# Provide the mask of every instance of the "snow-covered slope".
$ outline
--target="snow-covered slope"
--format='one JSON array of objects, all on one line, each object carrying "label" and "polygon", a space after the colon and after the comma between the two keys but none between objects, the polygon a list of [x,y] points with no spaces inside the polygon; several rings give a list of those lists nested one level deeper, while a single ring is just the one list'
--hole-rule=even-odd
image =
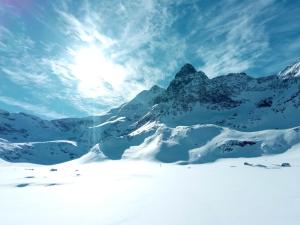
[{"label": "snow-covered slope", "polygon": [[[282,130],[268,130],[253,132],[243,132],[222,127],[215,125],[204,125],[178,126],[174,128],[170,128],[163,124],[159,125],[154,134],[146,138],[144,142],[139,145],[128,148],[122,155],[123,158],[157,160],[163,162],[180,162],[181,164],[192,163],[199,163],[212,162],[218,159],[222,158],[253,157],[281,153],[286,151],[294,145],[300,143],[300,127]],[[124,144],[121,141],[120,145]]]},{"label": "snow-covered slope", "polygon": [[0,111],[0,158],[15,162],[31,162],[43,164],[52,164],[69,160],[80,157],[81,162],[86,162],[110,159],[145,159],[166,162],[191,163],[202,163],[215,161],[220,158],[237,157],[251,157],[285,152],[294,145],[300,142],[299,132],[300,120],[300,90],[299,61],[293,65],[289,66],[277,75],[258,78],[254,78],[244,73],[233,73],[211,79],[206,76],[204,72],[198,71],[190,64],[184,65],[166,89],[155,86],[149,90],[141,92],[131,101],[111,110],[102,116],[81,118],[72,118],[49,121],[33,116],[22,113],[17,114]]},{"label": "snow-covered slope", "polygon": [[40,164],[54,164],[64,162],[76,158],[80,156],[79,152],[77,150],[77,144],[71,141],[63,140],[40,142],[13,143],[11,143],[4,139],[0,139],[0,158],[4,159],[8,161],[17,162],[28,162]]},{"label": "snow-covered slope", "polygon": [[0,158],[14,162],[30,162],[42,164],[54,164],[74,159],[79,157],[90,151],[89,156],[94,155],[95,147],[99,143],[104,139],[111,137],[118,137],[132,129],[133,124],[141,118],[146,113],[150,110],[153,104],[153,100],[162,93],[163,89],[157,86],[153,86],[150,90],[142,92],[129,102],[124,104],[117,108],[111,110],[104,115],[100,116],[81,118],[70,118],[48,121],[35,116],[22,113],[11,113],[1,110],[0,113]]},{"label": "snow-covered slope", "polygon": [[294,77],[300,77],[300,60],[294,63],[295,64],[290,65],[283,70],[279,73],[279,76],[285,79],[288,79]]}]

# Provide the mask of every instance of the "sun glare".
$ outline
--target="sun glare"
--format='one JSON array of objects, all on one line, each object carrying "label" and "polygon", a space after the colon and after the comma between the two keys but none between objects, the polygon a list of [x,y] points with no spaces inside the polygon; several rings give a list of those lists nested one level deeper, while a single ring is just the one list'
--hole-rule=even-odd
[{"label": "sun glare", "polygon": [[101,48],[97,46],[89,46],[78,50],[73,53],[73,63],[70,67],[73,76],[77,79],[79,91],[87,97],[94,98],[107,95],[113,90],[118,90],[123,82],[125,78],[127,73],[125,67],[115,63],[108,57],[104,54]]}]

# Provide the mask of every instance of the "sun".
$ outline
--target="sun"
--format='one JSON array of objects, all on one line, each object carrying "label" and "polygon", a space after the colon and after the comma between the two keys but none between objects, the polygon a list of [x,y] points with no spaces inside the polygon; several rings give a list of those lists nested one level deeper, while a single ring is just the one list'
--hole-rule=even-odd
[{"label": "sun", "polygon": [[71,73],[77,81],[79,90],[85,97],[94,98],[111,94],[111,91],[119,89],[124,81],[126,76],[127,72],[125,67],[121,65],[116,63],[110,58],[104,52],[99,46],[93,45],[89,45],[91,46],[84,47],[77,50],[72,53],[73,57],[73,62],[70,66]]}]

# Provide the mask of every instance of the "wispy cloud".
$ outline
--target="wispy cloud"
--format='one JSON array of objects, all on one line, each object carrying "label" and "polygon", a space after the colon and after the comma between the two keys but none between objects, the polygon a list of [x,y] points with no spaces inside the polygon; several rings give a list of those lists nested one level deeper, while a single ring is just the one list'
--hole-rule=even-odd
[{"label": "wispy cloud", "polygon": [[49,119],[60,118],[66,117],[65,115],[55,112],[48,108],[47,107],[29,103],[30,102],[21,101],[8,97],[4,96],[0,96],[0,102],[6,104],[10,106],[14,106],[20,108],[21,110],[25,110],[30,112],[35,115],[40,115]]},{"label": "wispy cloud", "polygon": [[34,73],[32,73],[24,71],[24,67],[23,69],[17,67],[11,69],[3,68],[1,69],[3,73],[7,76],[8,76],[11,81],[21,85],[23,86],[30,85],[44,85],[48,83],[49,81],[49,79],[47,75],[45,74],[39,74],[34,71]]},{"label": "wispy cloud", "polygon": [[[273,0],[266,1],[231,1],[223,2],[215,6],[215,9],[200,18],[200,22],[205,22],[204,29],[206,29],[205,35],[207,35],[204,43],[198,49],[198,54],[204,62],[204,66],[201,68],[211,76],[215,76],[230,72],[240,72],[249,69],[265,53],[269,50],[269,38],[267,33],[265,30],[266,23],[272,19],[272,15],[276,12],[276,7]],[[215,16],[211,15],[212,12]]]},{"label": "wispy cloud", "polygon": [[5,43],[6,36],[7,37],[12,37],[12,34],[11,33],[7,28],[0,24],[0,45],[2,49],[7,47]]},{"label": "wispy cloud", "polygon": [[28,36],[19,34],[15,34],[7,28],[3,26],[0,26],[0,45],[2,46],[0,49],[0,70],[2,76],[5,76],[13,82],[25,86],[29,85],[30,86],[34,85],[39,86],[47,84],[50,80],[48,75],[45,70],[44,65],[42,65],[42,60],[36,56],[36,54],[32,51],[37,43]]}]

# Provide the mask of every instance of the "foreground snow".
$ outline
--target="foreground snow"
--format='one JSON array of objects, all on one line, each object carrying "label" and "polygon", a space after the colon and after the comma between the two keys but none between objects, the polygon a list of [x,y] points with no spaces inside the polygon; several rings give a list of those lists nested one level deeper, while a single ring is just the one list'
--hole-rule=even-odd
[{"label": "foreground snow", "polygon": [[[53,166],[40,166],[32,164],[18,164],[0,161],[0,208],[1,224],[10,225],[45,225],[50,224],[71,225],[110,225],[114,224],[127,225],[195,225],[203,224],[208,225],[238,225],[242,224],[271,225],[298,225],[300,220],[299,208],[300,202],[299,176],[300,172],[300,146],[298,145],[283,154],[253,158],[222,159],[216,162],[207,164],[182,166],[171,164],[163,164],[140,161],[106,161],[83,164],[78,160]],[[282,162],[290,163],[291,167],[279,167]],[[253,166],[245,166],[244,161],[253,164]]]}]

